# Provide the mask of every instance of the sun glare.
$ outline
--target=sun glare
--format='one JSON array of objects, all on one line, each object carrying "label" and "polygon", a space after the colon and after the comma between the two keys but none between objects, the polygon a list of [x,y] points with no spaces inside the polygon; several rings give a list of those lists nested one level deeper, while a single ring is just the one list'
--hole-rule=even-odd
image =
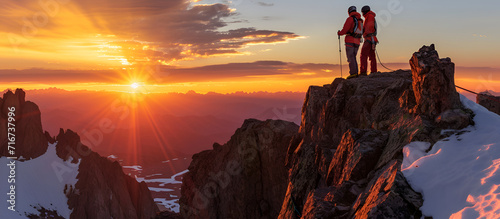
[{"label": "sun glare", "polygon": [[131,86],[131,88],[136,89],[140,87],[139,83],[133,83],[129,86]]}]

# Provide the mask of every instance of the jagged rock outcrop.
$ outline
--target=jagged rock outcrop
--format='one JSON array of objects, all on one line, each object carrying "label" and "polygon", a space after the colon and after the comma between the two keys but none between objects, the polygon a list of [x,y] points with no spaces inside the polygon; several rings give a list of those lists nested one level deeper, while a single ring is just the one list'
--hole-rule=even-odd
[{"label": "jagged rock outcrop", "polygon": [[410,65],[412,70],[413,88],[416,100],[416,104],[415,109],[417,113],[433,118],[447,110],[460,108],[461,105],[459,95],[456,90],[454,80],[454,63],[452,63],[450,58],[446,58],[440,59],[438,53],[435,49],[434,44],[428,46],[424,46],[417,52],[415,52],[410,60]]},{"label": "jagged rock outcrop", "polygon": [[279,213],[286,190],[287,170],[284,165],[286,152],[291,138],[297,133],[298,127],[295,123],[274,120],[260,121],[249,118],[235,133],[227,143],[223,145],[215,143],[212,150],[204,151],[193,156],[193,160],[189,168],[189,172],[183,176],[182,195],[180,200],[181,210],[181,215],[186,218],[276,218]]},{"label": "jagged rock outcrop", "polygon": [[[11,90],[6,92],[0,100],[0,156],[12,157],[13,156],[29,160],[40,156],[46,152],[48,147],[48,142],[43,131],[41,121],[41,114],[39,108],[35,103],[25,100],[25,92],[21,89],[17,89],[14,94]],[[8,115],[10,107],[14,107],[15,121],[11,122],[15,125],[15,131],[12,132],[15,136],[15,155],[10,155],[8,150],[7,127],[9,115]]]},{"label": "jagged rock outcrop", "polygon": [[500,97],[496,97],[487,92],[482,92],[477,95],[476,98],[476,102],[486,108],[492,112],[496,113],[496,114],[500,115]]},{"label": "jagged rock outcrop", "polygon": [[428,118],[435,118],[435,121],[439,127],[444,128],[459,129],[464,128],[470,124],[469,115],[462,109],[459,96],[456,90],[454,80],[454,63],[452,63],[450,58],[446,58],[440,59],[438,53],[435,49],[434,44],[428,46],[424,46],[417,52],[415,52],[410,60],[410,64],[412,69],[413,88],[416,100],[416,105],[413,111]]},{"label": "jagged rock outcrop", "polygon": [[471,124],[471,114],[464,110],[454,86],[454,66],[450,59],[440,59],[433,45],[422,47],[410,60],[412,71],[397,71],[389,73],[375,73],[368,76],[349,80],[337,79],[331,84],[321,87],[311,86],[307,94],[302,113],[303,117],[299,133],[291,143],[287,155],[287,165],[290,169],[288,189],[278,218],[420,218],[421,214],[419,209],[422,204],[421,196],[412,190],[401,173],[402,147],[413,141],[425,141],[433,143],[441,138],[441,130],[445,128],[461,129]]},{"label": "jagged rock outcrop", "polygon": [[64,160],[70,160],[74,163],[80,162],[78,170],[77,181],[74,188],[70,188],[67,192],[68,202],[69,208],[72,209],[71,218],[131,218],[146,219],[155,218],[156,214],[159,210],[157,206],[154,202],[150,192],[145,182],[139,183],[133,178],[124,174],[122,168],[117,161],[111,161],[106,158],[101,156],[84,145],[80,141],[80,137],[70,129],[65,132],[61,129],[57,139],[56,152],[59,157]]}]

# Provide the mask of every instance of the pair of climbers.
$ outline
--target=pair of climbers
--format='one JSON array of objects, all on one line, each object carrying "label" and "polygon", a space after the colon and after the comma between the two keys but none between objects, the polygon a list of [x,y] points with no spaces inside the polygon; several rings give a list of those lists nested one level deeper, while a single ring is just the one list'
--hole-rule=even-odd
[{"label": "pair of climbers", "polygon": [[371,73],[377,72],[377,65],[375,51],[377,43],[378,45],[377,32],[377,27],[375,19],[376,14],[372,11],[369,6],[364,6],[361,10],[365,19],[364,23],[355,6],[348,7],[349,16],[344,24],[343,29],[337,32],[338,36],[347,35],[345,38],[346,54],[350,70],[350,74],[347,79],[359,76],[358,75],[358,65],[356,59],[357,54],[363,37],[364,41],[360,58],[361,66],[359,71],[359,75],[367,75],[367,67],[368,59],[370,60],[371,68]]}]

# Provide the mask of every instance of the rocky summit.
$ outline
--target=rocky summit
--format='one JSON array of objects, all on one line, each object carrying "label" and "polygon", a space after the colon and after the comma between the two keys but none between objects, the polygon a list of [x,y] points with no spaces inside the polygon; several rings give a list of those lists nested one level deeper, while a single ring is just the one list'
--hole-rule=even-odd
[{"label": "rocky summit", "polygon": [[311,86],[307,92],[302,110],[302,118],[299,130],[295,125],[281,121],[264,121],[248,120],[238,129],[229,142],[223,145],[214,144],[214,149],[196,154],[183,181],[181,203],[181,213],[184,218],[420,218],[422,214],[419,209],[423,202],[421,195],[411,188],[401,172],[401,165],[403,158],[403,147],[413,141],[424,141],[433,143],[445,137],[441,135],[443,129],[461,129],[472,124],[473,114],[462,106],[454,82],[454,65],[449,58],[441,59],[432,45],[423,47],[412,55],[410,61],[411,71],[400,70],[386,73],[377,73],[348,80],[337,78],[330,84],[322,86]]}]

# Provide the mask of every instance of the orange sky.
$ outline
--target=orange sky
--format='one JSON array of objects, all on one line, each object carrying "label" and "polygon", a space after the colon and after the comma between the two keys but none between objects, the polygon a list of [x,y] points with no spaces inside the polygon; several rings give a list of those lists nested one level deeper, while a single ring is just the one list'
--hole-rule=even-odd
[{"label": "orange sky", "polygon": [[[319,1],[313,4],[300,1],[223,1],[207,0],[197,1],[177,0],[163,1],[159,0],[141,1],[128,0],[84,1],[51,0],[41,1],[19,0],[6,0],[0,10],[0,86],[4,88],[18,88],[33,89],[57,87],[69,90],[85,89],[136,92],[185,92],[192,90],[201,93],[213,92],[226,93],[238,91],[306,91],[308,86],[327,84],[340,75],[338,47],[335,31],[340,28],[347,15],[344,11],[351,4],[347,1]],[[408,58],[423,44],[435,43],[442,57],[451,57],[457,66],[457,83],[472,89],[498,90],[500,66],[496,61],[494,46],[500,44],[493,38],[499,31],[482,33],[475,30],[491,30],[481,27],[491,21],[491,16],[484,22],[469,22],[480,18],[460,18],[465,22],[453,23],[441,29],[432,25],[424,19],[442,19],[446,17],[455,17],[455,12],[444,15],[442,11],[427,8],[425,2],[420,3],[400,1],[400,10],[394,10],[383,2],[360,1],[360,7],[368,2],[379,15],[381,45],[378,51],[389,68],[408,68]],[[421,21],[413,19],[419,11],[427,13]],[[469,7],[464,3],[457,3],[454,7]],[[137,83],[139,87],[131,88],[132,83]],[[436,28],[440,31],[438,36],[434,33]],[[347,61],[342,53],[343,65]],[[344,76],[348,73],[344,65]],[[391,17],[384,16],[386,11]]]}]

